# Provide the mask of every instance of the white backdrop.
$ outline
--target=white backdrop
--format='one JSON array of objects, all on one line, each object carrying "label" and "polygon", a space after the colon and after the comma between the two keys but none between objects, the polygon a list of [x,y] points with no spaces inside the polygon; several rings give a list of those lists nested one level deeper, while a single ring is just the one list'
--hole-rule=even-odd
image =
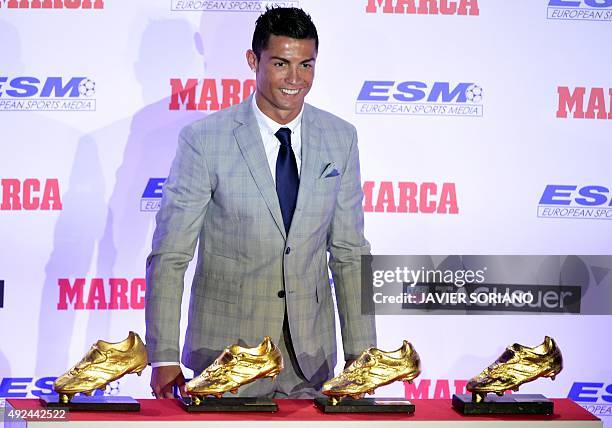
[{"label": "white backdrop", "polygon": [[[353,122],[359,130],[362,176],[372,206],[366,205],[366,233],[375,254],[612,254],[610,193],[612,177],[608,163],[612,156],[612,83],[609,44],[612,34],[612,0],[421,1],[381,0],[301,0],[276,3],[301,6],[311,14],[321,36],[316,81],[307,101]],[[122,340],[130,329],[144,335],[144,260],[149,252],[160,188],[174,154],[178,131],[189,122],[242,99],[252,90],[254,77],[244,60],[258,13],[268,1],[55,1],[56,8],[36,8],[38,2],[0,0],[0,238],[0,281],[4,281],[4,298],[0,313],[0,397],[34,396],[49,390],[52,379],[74,364],[96,339]],[[565,369],[555,382],[541,380],[521,389],[554,397],[571,396],[604,417],[612,412],[610,316],[456,316],[378,316],[379,347],[394,350],[405,337],[413,343],[423,359],[423,373],[407,396],[450,397],[456,383],[478,373],[513,342],[536,346],[547,333],[556,339],[564,354]],[[142,379],[131,375],[113,384],[106,392],[148,397],[148,370]],[[539,204],[547,185],[574,187],[557,189],[552,208],[577,208],[551,218]],[[419,188],[414,207],[401,203],[401,188]],[[377,396],[404,395],[404,385],[398,383],[377,391]],[[438,203],[444,183],[452,192],[446,205]],[[83,308],[79,309],[75,286],[83,285]],[[579,191],[596,196],[581,201]],[[122,299],[110,294],[128,290]]]}]

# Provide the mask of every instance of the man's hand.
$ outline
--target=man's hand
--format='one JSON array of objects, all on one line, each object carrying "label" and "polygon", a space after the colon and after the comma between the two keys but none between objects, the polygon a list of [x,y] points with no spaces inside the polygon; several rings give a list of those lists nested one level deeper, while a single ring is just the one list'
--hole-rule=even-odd
[{"label": "man's hand", "polygon": [[169,366],[164,366],[154,367],[152,370],[150,386],[156,399],[169,398],[174,398],[172,390],[174,385],[178,386],[181,396],[186,397],[185,386],[185,379],[179,365],[171,365]]}]

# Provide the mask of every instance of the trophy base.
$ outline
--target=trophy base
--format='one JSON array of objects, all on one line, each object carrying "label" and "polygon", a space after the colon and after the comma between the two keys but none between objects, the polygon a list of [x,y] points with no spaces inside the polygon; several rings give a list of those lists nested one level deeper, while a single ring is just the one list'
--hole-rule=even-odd
[{"label": "trophy base", "polygon": [[553,412],[553,402],[540,394],[508,394],[501,397],[494,394],[490,394],[481,402],[472,402],[472,394],[454,394],[452,400],[452,404],[453,408],[462,414],[467,415],[500,414],[514,414],[551,415]]},{"label": "trophy base", "polygon": [[270,399],[257,397],[223,397],[219,398],[211,397],[205,397],[198,405],[194,404],[191,398],[180,398],[179,400],[183,407],[188,412],[272,412],[276,412],[278,408],[277,404]]},{"label": "trophy base", "polygon": [[62,408],[71,411],[97,411],[120,412],[135,412],[140,411],[140,403],[131,397],[125,396],[86,396],[78,395],[73,397],[69,403],[63,403],[59,401],[59,396],[57,395],[44,395],[40,396],[40,401],[42,405],[48,408]]},{"label": "trophy base", "polygon": [[401,398],[368,398],[358,399],[344,398],[334,405],[332,404],[330,399],[326,397],[318,397],[313,400],[316,407],[325,413],[404,413],[413,414],[416,406],[409,401]]}]

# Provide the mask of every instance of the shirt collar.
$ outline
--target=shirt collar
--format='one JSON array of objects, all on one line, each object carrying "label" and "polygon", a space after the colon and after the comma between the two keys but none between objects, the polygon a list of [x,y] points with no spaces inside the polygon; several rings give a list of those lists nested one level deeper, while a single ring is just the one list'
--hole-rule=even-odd
[{"label": "shirt collar", "polygon": [[280,124],[270,118],[261,111],[257,104],[254,93],[252,100],[252,107],[260,129],[264,130],[271,134],[275,134],[279,129],[284,127],[290,129],[293,134],[301,123],[301,120],[304,109],[304,105],[299,113],[293,120],[286,124]]}]

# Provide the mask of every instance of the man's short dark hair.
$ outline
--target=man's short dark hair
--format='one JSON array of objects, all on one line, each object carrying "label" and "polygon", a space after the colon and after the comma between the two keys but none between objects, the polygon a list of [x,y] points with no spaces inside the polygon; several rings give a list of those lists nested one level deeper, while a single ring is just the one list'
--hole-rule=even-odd
[{"label": "man's short dark hair", "polygon": [[257,19],[252,42],[252,49],[259,61],[261,52],[267,48],[270,35],[280,36],[284,36],[296,39],[313,39],[315,42],[315,47],[318,51],[318,37],[316,28],[309,15],[300,8],[288,7],[268,7],[265,12]]}]

